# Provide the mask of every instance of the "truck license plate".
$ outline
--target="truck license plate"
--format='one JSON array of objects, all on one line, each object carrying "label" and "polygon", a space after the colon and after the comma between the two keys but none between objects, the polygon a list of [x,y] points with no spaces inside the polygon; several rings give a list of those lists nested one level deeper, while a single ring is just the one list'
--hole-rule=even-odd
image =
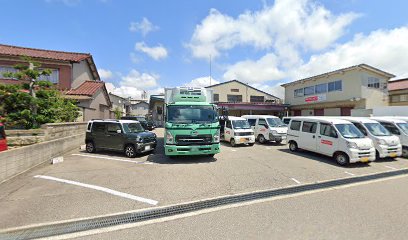
[{"label": "truck license plate", "polygon": [[397,153],[390,153],[390,155],[388,156],[393,157],[397,157]]},{"label": "truck license plate", "polygon": [[369,158],[368,157],[364,157],[359,160],[362,162],[368,162],[369,160]]}]

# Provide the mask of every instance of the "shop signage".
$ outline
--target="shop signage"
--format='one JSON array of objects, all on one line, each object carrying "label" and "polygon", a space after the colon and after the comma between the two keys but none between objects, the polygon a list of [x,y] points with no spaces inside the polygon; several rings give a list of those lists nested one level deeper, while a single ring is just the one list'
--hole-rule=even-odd
[{"label": "shop signage", "polygon": [[316,95],[314,96],[306,97],[305,100],[306,103],[315,102],[325,101],[326,99],[326,95]]}]

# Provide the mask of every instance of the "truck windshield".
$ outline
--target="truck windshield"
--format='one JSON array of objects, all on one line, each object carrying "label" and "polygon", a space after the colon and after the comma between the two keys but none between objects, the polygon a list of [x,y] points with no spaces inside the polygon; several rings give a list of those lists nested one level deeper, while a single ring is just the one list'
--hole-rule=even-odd
[{"label": "truck windshield", "polygon": [[269,126],[272,127],[280,127],[287,126],[280,120],[282,119],[276,118],[266,118]]},{"label": "truck windshield", "polygon": [[137,123],[123,123],[123,128],[126,134],[127,133],[132,133],[143,132],[145,131],[143,127],[142,128],[141,124],[136,122]]},{"label": "truck windshield", "polygon": [[375,136],[390,136],[391,134],[388,130],[379,123],[364,123],[364,125],[369,131],[369,132]]},{"label": "truck windshield", "polygon": [[177,123],[212,123],[217,121],[217,114],[213,107],[211,106],[168,106],[168,122]]},{"label": "truck windshield", "polygon": [[340,133],[344,138],[350,138],[348,139],[355,138],[364,138],[365,136],[356,128],[354,124],[335,124],[335,126]]},{"label": "truck windshield", "polygon": [[402,128],[402,131],[406,134],[408,134],[408,123],[397,123],[398,126],[401,130]]},{"label": "truck windshield", "polygon": [[236,129],[249,129],[251,128],[248,122],[249,121],[243,120],[236,120],[232,122],[233,124],[233,128]]}]

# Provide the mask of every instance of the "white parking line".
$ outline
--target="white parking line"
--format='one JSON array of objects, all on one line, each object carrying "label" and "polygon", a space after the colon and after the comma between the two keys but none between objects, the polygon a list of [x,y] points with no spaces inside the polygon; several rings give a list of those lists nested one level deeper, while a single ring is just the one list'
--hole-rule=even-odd
[{"label": "white parking line", "polygon": [[301,182],[294,178],[291,178],[291,180],[292,180],[298,184],[301,184]]},{"label": "white parking line", "polygon": [[397,168],[385,165],[385,167],[393,170],[399,170]]},{"label": "white parking line", "polygon": [[95,158],[111,160],[116,161],[129,162],[139,164],[153,164],[152,162],[140,161],[136,161],[128,160],[124,159],[116,158],[109,157],[96,155],[86,154],[71,154],[74,156],[82,156],[86,157]]},{"label": "white parking line", "polygon": [[36,175],[35,178],[39,178],[44,179],[70,184],[83,187],[92,189],[104,192],[121,197],[130,199],[146,203],[153,205],[157,205],[158,201],[153,200],[140,197],[125,193],[117,191],[103,187],[94,185],[87,184],[69,180],[57,178],[56,177],[40,175]]},{"label": "white parking line", "polygon": [[353,176],[355,176],[355,174],[345,171],[346,174]]},{"label": "white parking line", "polygon": [[234,152],[236,151],[238,151],[234,149],[230,150]]}]

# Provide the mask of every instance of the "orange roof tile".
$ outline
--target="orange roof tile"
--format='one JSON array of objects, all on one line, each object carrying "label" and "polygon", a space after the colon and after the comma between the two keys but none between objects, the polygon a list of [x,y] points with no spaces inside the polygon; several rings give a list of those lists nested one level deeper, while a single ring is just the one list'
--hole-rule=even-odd
[{"label": "orange roof tile", "polygon": [[78,95],[93,96],[102,86],[103,88],[105,83],[102,81],[94,81],[88,80],[81,84],[78,88],[70,90],[67,93],[66,91],[66,95]]}]

